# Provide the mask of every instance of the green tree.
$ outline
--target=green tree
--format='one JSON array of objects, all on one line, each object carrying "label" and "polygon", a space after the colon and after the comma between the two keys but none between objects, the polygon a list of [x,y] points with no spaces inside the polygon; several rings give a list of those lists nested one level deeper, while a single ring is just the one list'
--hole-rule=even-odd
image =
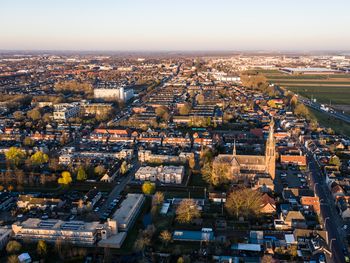
[{"label": "green tree", "polygon": [[48,155],[40,151],[37,151],[37,152],[33,154],[30,158],[32,164],[38,166],[39,166],[48,162],[49,160],[49,159]]},{"label": "green tree", "polygon": [[22,247],[20,243],[14,240],[10,241],[9,241],[6,246],[6,250],[8,254],[13,254],[18,253],[21,249]]},{"label": "green tree", "polygon": [[72,178],[70,173],[71,172],[66,171],[62,172],[60,179],[59,177],[58,179],[58,183],[60,184],[67,185],[71,183],[72,182]]},{"label": "green tree", "polygon": [[126,161],[123,161],[120,168],[120,172],[122,175],[126,174],[126,173],[128,170],[128,165]]},{"label": "green tree", "polygon": [[155,184],[147,181],[145,181],[142,186],[142,192],[147,195],[153,194],[154,193],[156,188]]},{"label": "green tree", "polygon": [[259,215],[262,204],[262,194],[249,188],[243,188],[241,189],[236,189],[231,192],[228,196],[225,205],[226,209],[229,213],[239,219],[239,216],[252,217]]},{"label": "green tree", "polygon": [[37,244],[37,252],[40,256],[45,257],[47,253],[47,245],[45,241],[41,240],[39,240]]},{"label": "green tree", "polygon": [[180,203],[176,210],[176,220],[181,223],[188,223],[192,222],[193,219],[201,217],[200,216],[200,212],[197,205],[193,199],[183,199]]},{"label": "green tree", "polygon": [[77,180],[79,181],[83,181],[87,179],[87,175],[83,167],[81,166],[80,166],[77,171]]},{"label": "green tree", "polygon": [[6,160],[10,163],[15,165],[16,166],[17,166],[24,160],[26,155],[24,151],[22,149],[15,147],[10,147],[8,151],[5,154]]},{"label": "green tree", "polygon": [[333,165],[339,167],[341,166],[341,162],[338,156],[335,155],[331,157],[329,163],[331,165]]}]

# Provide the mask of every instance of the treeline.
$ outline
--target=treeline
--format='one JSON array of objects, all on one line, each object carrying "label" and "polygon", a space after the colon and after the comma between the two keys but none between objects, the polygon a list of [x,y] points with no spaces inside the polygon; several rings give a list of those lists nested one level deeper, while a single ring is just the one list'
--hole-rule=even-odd
[{"label": "treeline", "polygon": [[72,81],[68,81],[60,82],[56,83],[54,87],[55,91],[65,93],[71,92],[72,93],[83,93],[87,95],[89,95],[93,94],[93,89],[92,84],[88,83],[83,83],[73,80]]}]

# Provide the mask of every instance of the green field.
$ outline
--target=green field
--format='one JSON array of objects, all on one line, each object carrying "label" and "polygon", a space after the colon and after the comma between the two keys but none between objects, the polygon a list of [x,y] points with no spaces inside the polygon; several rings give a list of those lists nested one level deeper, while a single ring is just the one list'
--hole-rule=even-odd
[{"label": "green field", "polygon": [[[301,75],[303,74],[293,75],[283,73],[277,70],[261,70],[250,70],[253,72],[258,72],[265,75],[269,82],[280,86],[303,96],[309,98],[315,98],[319,103],[326,104],[339,105],[338,109],[349,112],[349,108],[345,106],[350,104],[350,74],[312,75]],[[345,109],[341,109],[343,105]]]},{"label": "green field", "polygon": [[336,133],[343,134],[349,136],[350,136],[350,124],[345,123],[345,122],[338,119],[332,118],[334,117],[329,117],[327,114],[323,113],[320,112],[313,109],[309,108],[310,111],[320,125],[327,128],[332,128]]},{"label": "green field", "polygon": [[324,103],[329,104],[331,101],[331,104],[347,105],[350,104],[350,85],[349,87],[335,86],[306,86],[308,87],[297,86],[287,85],[289,86],[284,86],[285,88],[303,96],[309,98],[316,98],[319,103]]}]

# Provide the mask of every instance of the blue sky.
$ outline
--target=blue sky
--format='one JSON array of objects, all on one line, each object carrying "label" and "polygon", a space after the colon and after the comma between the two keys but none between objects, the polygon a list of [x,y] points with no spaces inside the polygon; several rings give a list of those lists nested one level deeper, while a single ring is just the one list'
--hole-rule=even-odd
[{"label": "blue sky", "polygon": [[183,0],[0,0],[0,49],[102,50],[328,50],[350,50],[350,0]]}]

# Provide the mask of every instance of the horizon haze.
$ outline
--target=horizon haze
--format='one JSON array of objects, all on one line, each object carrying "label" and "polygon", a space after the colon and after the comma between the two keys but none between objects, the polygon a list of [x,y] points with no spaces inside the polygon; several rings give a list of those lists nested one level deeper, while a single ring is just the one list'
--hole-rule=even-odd
[{"label": "horizon haze", "polygon": [[32,1],[16,0],[12,1],[6,0],[0,4],[2,11],[0,23],[7,26],[0,27],[0,50],[52,50],[87,51],[213,51],[221,50],[230,51],[306,51],[325,50],[330,51],[349,50],[350,42],[350,20],[348,14],[350,7],[350,2],[344,0],[328,1],[297,1],[289,2],[273,0],[263,1],[254,0],[246,1],[237,1],[219,0],[214,2],[206,0],[202,1],[186,1],[182,0],[173,2],[154,0],[145,2],[140,0],[130,1],[84,1],[80,0],[72,2],[67,0],[56,2],[37,0]]}]

